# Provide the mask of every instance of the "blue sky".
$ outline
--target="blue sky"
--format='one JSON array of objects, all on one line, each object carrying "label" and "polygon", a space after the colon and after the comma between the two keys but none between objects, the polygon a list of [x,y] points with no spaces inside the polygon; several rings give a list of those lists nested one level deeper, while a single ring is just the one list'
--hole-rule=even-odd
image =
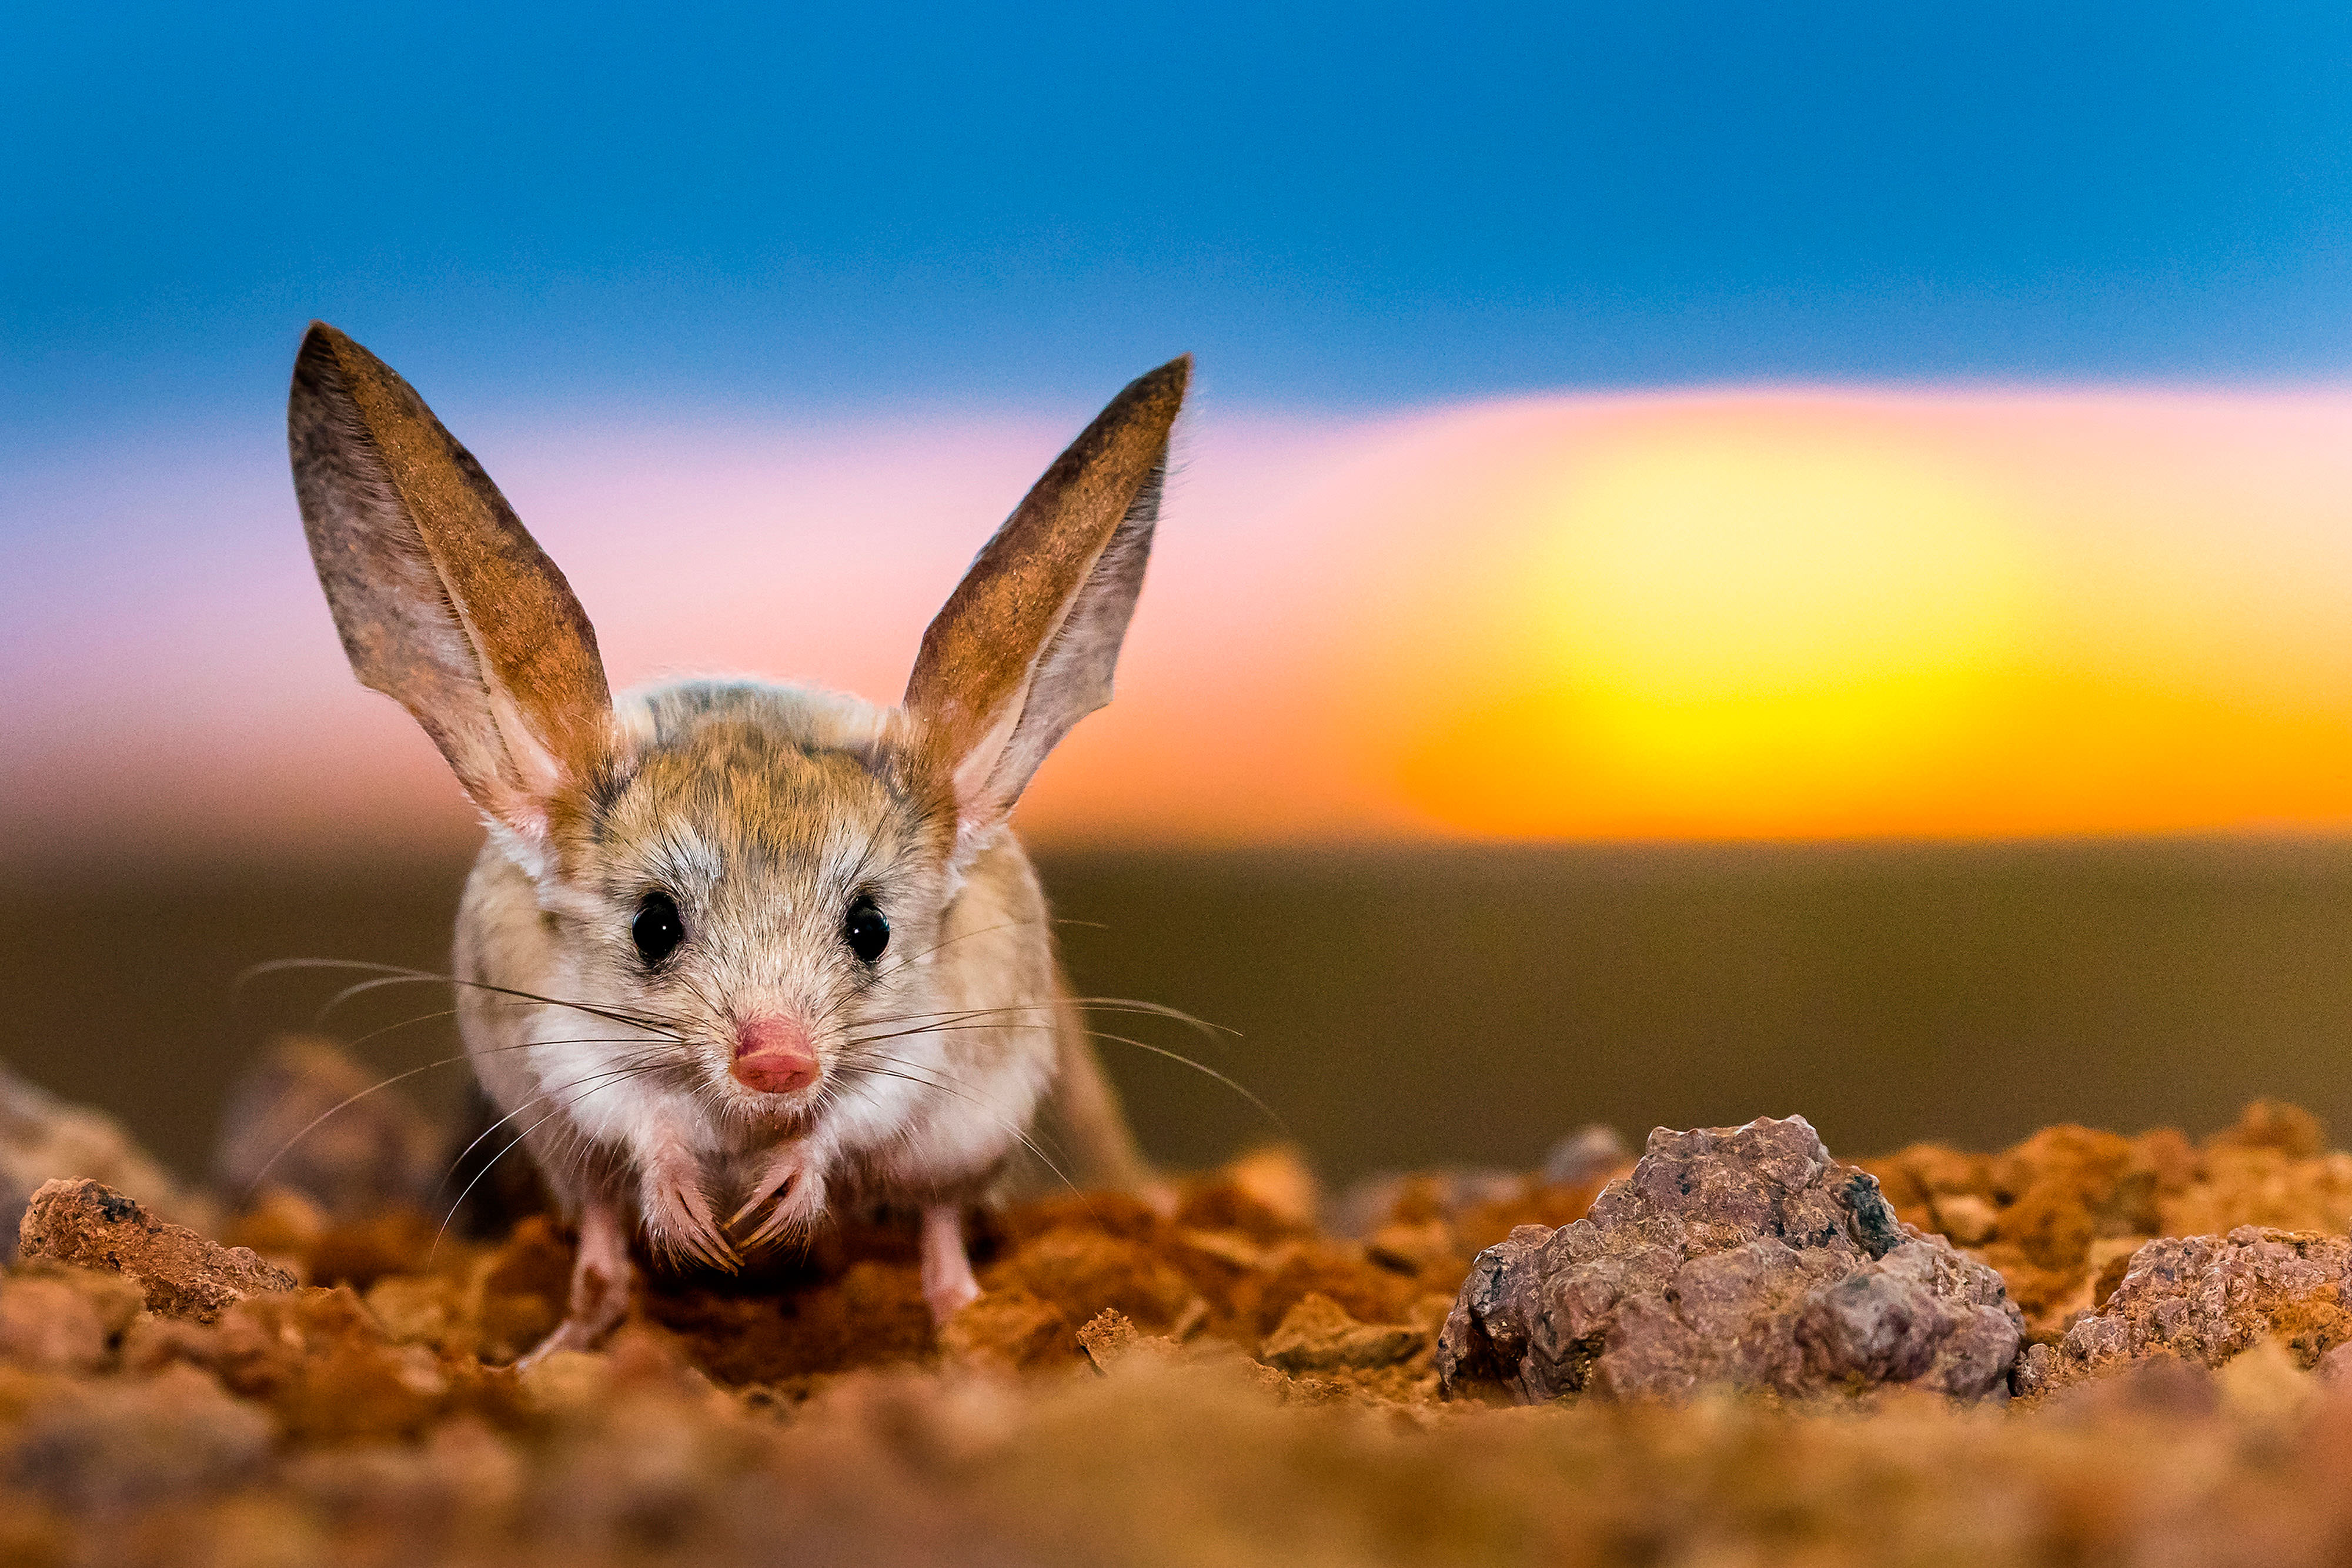
[{"label": "blue sky", "polygon": [[1358,410],[1531,390],[1752,382],[2339,382],[2352,361],[2352,6],[1796,5],[1792,5],[950,7],[16,7],[0,67],[0,416],[22,442],[205,419],[272,421],[300,323],[320,314],[361,335],[429,390],[474,403],[874,408],[929,402],[1078,409],[1143,366],[1189,348],[1226,405]]}]

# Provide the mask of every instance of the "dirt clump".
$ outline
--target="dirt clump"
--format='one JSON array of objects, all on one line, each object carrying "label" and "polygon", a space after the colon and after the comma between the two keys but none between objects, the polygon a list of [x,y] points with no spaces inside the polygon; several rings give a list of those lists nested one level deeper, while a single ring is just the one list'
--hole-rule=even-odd
[{"label": "dirt clump", "polygon": [[27,1261],[47,1260],[121,1273],[142,1287],[146,1307],[159,1313],[205,1322],[215,1321],[226,1308],[254,1294],[291,1290],[297,1280],[245,1248],[225,1248],[187,1228],[153,1217],[137,1202],[93,1179],[48,1181],[35,1192],[19,1225],[18,1256]]},{"label": "dirt clump", "polygon": [[[1255,1356],[1281,1334],[1301,1376],[1370,1398],[1423,1401],[1434,1394],[1433,1333],[1467,1261],[1452,1242],[1409,1260],[1318,1230],[1302,1163],[1285,1152],[1260,1152],[1217,1172],[1178,1184],[1159,1204],[1108,1192],[1046,1198],[980,1218],[971,1242],[982,1297],[937,1333],[922,1301],[914,1232],[906,1222],[848,1222],[820,1237],[807,1253],[732,1279],[670,1280],[644,1297],[646,1320],[678,1338],[696,1364],[726,1385],[766,1386],[781,1397],[803,1398],[835,1376],[869,1366],[954,1364],[1039,1374],[1072,1374],[1091,1364],[1078,1331],[1108,1312],[1144,1337]],[[1337,1321],[1316,1314],[1334,1313],[1382,1337],[1387,1354],[1325,1354],[1314,1325]]]},{"label": "dirt clump", "polygon": [[1533,1174],[1476,1167],[1376,1174],[1356,1182],[1330,1207],[1325,1223],[1336,1236],[1365,1241],[1373,1252],[1411,1269],[1442,1258],[1466,1260],[1523,1224],[1562,1225],[1580,1217],[1608,1181],[1633,1169],[1636,1157],[1613,1129],[1593,1124],[1559,1141]]},{"label": "dirt clump", "polygon": [[2305,1112],[2273,1102],[2255,1102],[2232,1126],[2195,1145],[2176,1129],[2160,1128],[2131,1137],[2070,1124],[2046,1128],[2007,1151],[1988,1155],[1923,1144],[1859,1164],[1875,1174],[1898,1217],[1906,1224],[1947,1238],[2000,1271],[2025,1318],[2029,1341],[2054,1344],[2075,1320],[2095,1309],[2121,1280],[2133,1254],[2154,1237],[2218,1235],[2247,1223],[2282,1229],[2342,1232],[2352,1218],[2352,1155],[2326,1151],[2322,1127]]},{"label": "dirt clump", "polygon": [[1368,1324],[1359,1322],[1328,1297],[1311,1292],[1293,1307],[1260,1344],[1260,1356],[1269,1364],[1288,1373],[1378,1368],[1394,1365],[1412,1357],[1427,1345],[1431,1337],[1426,1330],[1412,1324]]},{"label": "dirt clump", "polygon": [[146,1305],[143,1290],[121,1274],[53,1263],[27,1263],[16,1268],[0,1285],[0,1357],[16,1365],[42,1371],[88,1373],[103,1370]]},{"label": "dirt clump", "polygon": [[2020,1392],[2046,1394],[2101,1370],[2159,1355],[2215,1368],[2256,1347],[2270,1343],[2286,1354],[2297,1370],[2309,1371],[2338,1346],[2352,1343],[2352,1245],[2344,1237],[2241,1226],[2222,1235],[2157,1239],[2138,1249],[2102,1311],[2077,1317],[2057,1345],[2036,1345],[2020,1372]]}]

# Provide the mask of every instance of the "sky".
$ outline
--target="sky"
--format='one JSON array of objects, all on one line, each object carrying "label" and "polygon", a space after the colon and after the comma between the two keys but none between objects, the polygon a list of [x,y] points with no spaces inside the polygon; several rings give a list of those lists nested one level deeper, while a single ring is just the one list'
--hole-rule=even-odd
[{"label": "sky", "polygon": [[0,674],[16,713],[0,736],[0,857],[205,841],[306,848],[462,835],[465,810],[402,715],[349,682],[304,557],[282,465],[284,377],[304,321],[331,319],[398,366],[485,460],[583,592],[618,677],[736,666],[895,696],[923,620],[1030,478],[1124,380],[1182,350],[1201,365],[1160,550],[1114,707],[1074,734],[1026,815],[1060,837],[1801,837],[2352,826],[2352,651],[2337,615],[2352,571],[2352,22],[2343,6],[1633,7],[913,7],[25,8],[9,15],[0,73]]}]

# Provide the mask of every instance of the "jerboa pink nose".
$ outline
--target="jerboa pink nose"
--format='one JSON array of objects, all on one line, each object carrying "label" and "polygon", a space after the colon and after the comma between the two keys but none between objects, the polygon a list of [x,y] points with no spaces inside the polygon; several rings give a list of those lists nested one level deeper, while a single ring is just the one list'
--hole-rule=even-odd
[{"label": "jerboa pink nose", "polygon": [[732,1075],[743,1086],[757,1092],[780,1094],[795,1092],[815,1082],[819,1067],[807,1030],[788,1019],[770,1016],[746,1019],[738,1026]]}]

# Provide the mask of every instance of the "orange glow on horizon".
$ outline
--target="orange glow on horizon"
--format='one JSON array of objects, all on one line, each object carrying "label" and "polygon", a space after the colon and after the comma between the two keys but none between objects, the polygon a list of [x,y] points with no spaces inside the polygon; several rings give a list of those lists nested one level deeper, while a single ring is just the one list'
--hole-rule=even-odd
[{"label": "orange glow on horizon", "polygon": [[[2074,448],[2074,498],[2056,503],[2012,448],[1920,411],[1770,404],[1664,409],[1542,464],[1499,498],[1488,636],[1455,645],[1459,706],[1436,717],[1398,761],[1402,795],[1441,828],[1478,836],[1772,838],[2001,836],[2336,824],[2352,821],[2352,665],[2344,634],[2311,639],[2311,590],[2347,589],[2352,515],[2344,491],[2291,494],[2327,574],[2291,590],[2275,513],[2256,525],[2187,488],[2153,516],[2133,509],[2147,477],[2191,479],[2200,451],[2182,410],[2157,410],[2131,440]],[[2252,558],[2201,576],[2176,557],[2190,553]],[[2248,570],[2273,577],[2265,596],[2228,603]],[[2105,502],[2082,498],[2105,478],[2116,486]]]},{"label": "orange glow on horizon", "polygon": [[[1709,396],[1538,399],[1348,423],[1202,419],[1187,433],[1113,704],[1078,727],[1039,774],[1019,820],[1041,842],[1116,844],[1413,839],[1780,839],[2352,829],[2352,395],[1726,393]],[[478,831],[438,758],[401,711],[352,683],[308,567],[283,476],[262,453],[233,479],[73,458],[71,472],[124,473],[122,516],[152,519],[142,549],[22,563],[20,634],[0,655],[17,711],[0,764],[0,858],[205,845],[330,854],[461,840]],[[477,447],[583,598],[617,686],[686,670],[752,670],[895,698],[923,626],[975,548],[1060,443],[1058,427],[979,419],[918,429],[557,431]]]}]

